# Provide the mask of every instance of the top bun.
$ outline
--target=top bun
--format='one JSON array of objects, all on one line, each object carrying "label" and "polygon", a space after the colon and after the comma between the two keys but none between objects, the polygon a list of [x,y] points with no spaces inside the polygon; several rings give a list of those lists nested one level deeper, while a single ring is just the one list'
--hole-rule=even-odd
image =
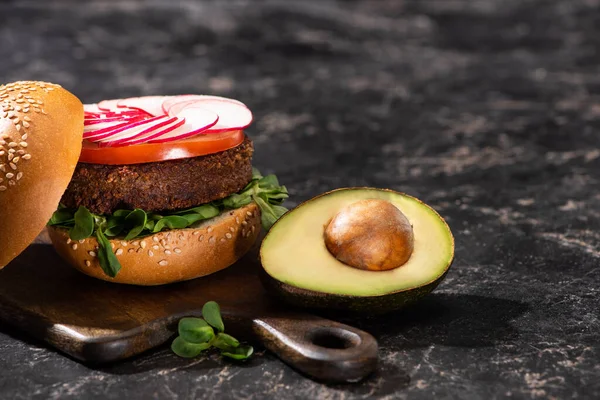
[{"label": "top bun", "polygon": [[28,246],[43,229],[57,207],[62,195],[71,179],[81,151],[83,128],[83,106],[80,100],[68,91],[55,84],[33,81],[22,81],[0,86],[0,270],[5,266]]}]

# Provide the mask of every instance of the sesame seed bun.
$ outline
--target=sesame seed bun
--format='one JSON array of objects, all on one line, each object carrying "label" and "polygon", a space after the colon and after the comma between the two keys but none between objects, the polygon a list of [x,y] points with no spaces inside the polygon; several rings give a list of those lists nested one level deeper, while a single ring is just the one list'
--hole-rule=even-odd
[{"label": "sesame seed bun", "polygon": [[57,207],[61,197],[71,179],[81,151],[83,128],[83,106],[79,99],[66,90],[55,84],[33,81],[23,81],[0,86],[0,270],[28,246],[43,229]]},{"label": "sesame seed bun", "polygon": [[98,243],[94,237],[79,241],[70,241],[67,229],[48,226],[49,235],[55,248],[61,257],[78,270],[90,276],[111,282],[146,286],[166,284],[174,282],[188,280],[214,273],[231,265],[249,251],[260,233],[260,211],[255,202],[241,208],[225,212],[192,228],[164,231],[147,237],[126,241],[116,239],[110,241],[114,251],[122,267],[115,278],[111,278],[105,274],[101,268],[97,257]]}]

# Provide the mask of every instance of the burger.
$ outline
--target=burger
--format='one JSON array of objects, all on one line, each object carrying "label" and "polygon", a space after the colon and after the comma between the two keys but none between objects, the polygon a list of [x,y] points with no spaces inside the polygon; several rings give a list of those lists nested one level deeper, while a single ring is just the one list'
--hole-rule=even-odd
[{"label": "burger", "polygon": [[289,195],[274,175],[262,176],[252,165],[253,143],[243,130],[252,123],[252,113],[243,103],[232,99],[206,95],[154,96],[110,100],[84,105],[72,94],[56,85],[39,82],[19,82],[0,87],[0,118],[0,169],[4,175],[0,183],[0,266],[4,266],[24,249],[47,224],[50,238],[58,254],[73,267],[90,276],[113,282],[138,285],[157,285],[191,279],[210,274],[231,265],[246,253],[258,238],[261,226],[267,229],[287,210],[280,205]]}]

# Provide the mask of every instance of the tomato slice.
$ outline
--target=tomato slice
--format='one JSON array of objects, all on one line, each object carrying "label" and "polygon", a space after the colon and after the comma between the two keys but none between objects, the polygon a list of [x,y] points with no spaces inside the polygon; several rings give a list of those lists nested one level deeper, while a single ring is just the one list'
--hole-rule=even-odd
[{"label": "tomato slice", "polygon": [[219,152],[235,147],[242,143],[244,139],[244,133],[241,129],[223,132],[197,135],[187,139],[161,143],[147,143],[129,146],[111,147],[101,147],[97,144],[84,140],[79,161],[84,163],[114,165],[134,164],[156,162],[202,156]]}]

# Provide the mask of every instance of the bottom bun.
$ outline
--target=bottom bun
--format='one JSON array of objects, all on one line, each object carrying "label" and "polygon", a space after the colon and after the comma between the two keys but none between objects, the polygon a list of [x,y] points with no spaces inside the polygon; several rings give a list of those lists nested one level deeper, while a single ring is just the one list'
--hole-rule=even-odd
[{"label": "bottom bun", "polygon": [[93,237],[78,241],[69,240],[68,230],[55,227],[48,227],[49,235],[56,250],[63,259],[76,269],[90,276],[110,282],[147,286],[165,284],[192,279],[210,274],[230,266],[245,254],[255,242],[260,232],[260,212],[255,202],[241,208],[227,211],[214,218],[204,221],[194,228],[178,229],[157,233],[149,236],[128,241],[116,239],[110,240],[113,250],[121,264],[122,268],[114,279],[108,276],[101,269],[97,256],[99,242]]}]

